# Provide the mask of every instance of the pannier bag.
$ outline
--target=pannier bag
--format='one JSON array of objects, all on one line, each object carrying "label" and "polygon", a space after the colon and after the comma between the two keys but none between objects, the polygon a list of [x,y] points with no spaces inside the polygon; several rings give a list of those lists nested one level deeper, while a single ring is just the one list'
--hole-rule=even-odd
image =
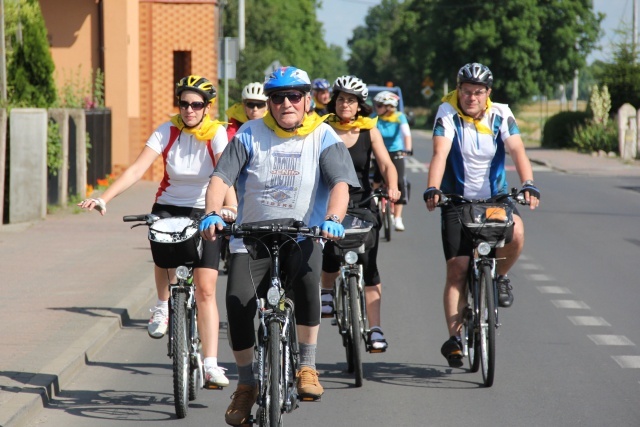
[{"label": "pannier bag", "polygon": [[153,259],[155,264],[162,268],[175,268],[181,265],[192,266],[196,264],[200,259],[202,254],[203,243],[198,230],[197,223],[192,219],[188,217],[172,217],[160,219],[149,227],[149,232],[148,237],[150,242]]}]

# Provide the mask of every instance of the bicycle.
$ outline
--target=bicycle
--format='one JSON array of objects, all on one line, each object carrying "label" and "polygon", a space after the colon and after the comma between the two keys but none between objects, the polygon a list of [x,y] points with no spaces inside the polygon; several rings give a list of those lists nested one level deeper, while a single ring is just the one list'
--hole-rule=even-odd
[{"label": "bicycle", "polygon": [[[196,399],[199,390],[204,385],[201,345],[197,323],[197,305],[195,299],[195,291],[196,285],[193,280],[193,265],[199,259],[202,252],[202,242],[199,234],[197,221],[187,217],[160,218],[152,214],[123,216],[123,222],[140,222],[132,227],[149,226],[149,237],[154,263],[162,268],[176,268],[175,274],[178,280],[176,284],[169,284],[170,295],[169,302],[168,355],[172,360],[174,401],[175,411],[178,418],[185,418],[188,410],[188,402]],[[223,389],[211,385],[210,389]]]},{"label": "bicycle", "polygon": [[[287,297],[281,276],[280,261],[280,252],[284,245],[296,244],[296,238],[320,238],[320,227],[306,227],[303,222],[286,219],[271,222],[236,224],[231,224],[216,232],[219,235],[229,235],[243,239],[250,252],[256,255],[266,250],[271,261],[270,285],[265,298],[258,295],[257,286],[253,283],[256,296],[258,319],[258,326],[256,345],[256,354],[258,369],[258,392],[256,418],[259,426],[269,426],[274,427],[282,425],[282,414],[291,412],[297,408],[299,397],[297,393],[296,374],[300,367],[294,304],[292,300]],[[256,419],[251,419],[249,423],[254,423]],[[314,400],[303,397],[302,400]]]},{"label": "bicycle", "polygon": [[483,382],[486,387],[492,387],[495,376],[495,343],[497,327],[501,326],[499,321],[496,265],[498,260],[495,256],[495,249],[503,246],[514,223],[512,205],[502,202],[509,198],[520,204],[527,204],[522,193],[513,187],[510,193],[483,200],[472,200],[456,194],[443,194],[438,206],[450,205],[454,207],[466,236],[472,240],[474,249],[469,265],[467,282],[464,293],[467,303],[463,313],[463,327],[462,346],[463,357],[468,357],[471,372],[476,372],[482,367]]},{"label": "bicycle", "polygon": [[391,231],[394,226],[393,215],[394,203],[389,199],[387,194],[385,190],[379,188],[374,191],[374,195],[378,209],[381,218],[383,234],[386,241],[389,242],[391,239]]}]

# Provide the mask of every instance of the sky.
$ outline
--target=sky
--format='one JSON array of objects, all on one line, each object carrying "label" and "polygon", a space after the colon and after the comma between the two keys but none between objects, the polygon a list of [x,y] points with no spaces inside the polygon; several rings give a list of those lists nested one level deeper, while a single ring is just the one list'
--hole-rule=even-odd
[{"label": "sky", "polygon": [[[352,35],[353,29],[364,24],[364,19],[371,7],[380,4],[380,0],[322,0],[322,9],[318,9],[317,14],[318,20],[323,23],[327,43],[342,47],[348,57],[347,41]],[[588,59],[589,63],[599,59],[605,61],[611,57],[609,48],[620,36],[616,35],[614,30],[625,24],[630,28],[632,24],[633,0],[593,0],[594,10],[607,14],[601,26],[605,33],[598,43],[603,47],[600,51],[592,53]],[[640,9],[640,0],[638,5]]]}]

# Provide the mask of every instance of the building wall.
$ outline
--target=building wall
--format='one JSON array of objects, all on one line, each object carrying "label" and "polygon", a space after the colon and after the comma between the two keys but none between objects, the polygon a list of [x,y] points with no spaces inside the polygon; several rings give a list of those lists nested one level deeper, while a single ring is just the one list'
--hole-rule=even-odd
[{"label": "building wall", "polygon": [[[217,79],[217,10],[215,1],[174,1],[140,0],[140,80],[142,89],[140,100],[141,111],[148,113],[141,123],[141,133],[140,140],[144,143],[155,128],[179,112],[174,105],[174,91],[175,85],[173,57],[175,51],[191,51],[191,73],[203,76],[215,83]],[[162,179],[162,165],[159,160],[154,166],[153,170],[148,178],[154,180]]]},{"label": "building wall", "polygon": [[[178,111],[173,105],[174,88],[173,51],[191,51],[191,73],[202,75],[217,83],[218,79],[217,66],[217,22],[218,4],[213,0],[39,0],[49,35],[52,56],[56,67],[55,80],[60,89],[69,81],[79,87],[78,82],[90,83],[92,73],[104,66],[105,80],[105,103],[112,111],[112,171],[118,175],[136,159],[153,130]],[[144,178],[158,180],[162,177],[162,164],[159,160]]]}]

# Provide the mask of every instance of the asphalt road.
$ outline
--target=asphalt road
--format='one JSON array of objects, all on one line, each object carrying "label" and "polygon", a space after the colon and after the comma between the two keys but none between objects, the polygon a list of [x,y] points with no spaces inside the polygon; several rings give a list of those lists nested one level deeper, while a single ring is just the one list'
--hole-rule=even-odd
[{"label": "asphalt road", "polygon": [[[415,155],[409,165],[413,194],[405,215],[406,232],[393,234],[391,242],[381,242],[380,264],[383,281],[383,327],[391,348],[386,353],[364,356],[365,382],[362,388],[354,388],[352,377],[345,373],[345,358],[339,335],[326,319],[322,323],[317,361],[325,393],[321,402],[303,404],[294,412],[285,416],[285,425],[306,426],[335,425],[447,426],[451,425],[496,426],[640,426],[640,318],[637,307],[640,291],[637,278],[640,240],[640,178],[571,176],[536,166],[535,179],[542,192],[542,205],[535,211],[520,207],[527,231],[523,257],[510,274],[514,288],[515,301],[513,307],[501,310],[501,325],[497,339],[497,367],[494,387],[483,388],[481,374],[448,367],[438,350],[447,337],[441,301],[445,270],[439,234],[439,213],[427,213],[420,198],[426,182],[426,164],[430,156],[430,145],[425,133],[415,132]],[[29,426],[138,426],[142,423],[167,426],[224,425],[224,413],[235,385],[235,367],[222,330],[219,360],[229,371],[232,386],[220,391],[202,390],[184,420],[174,418],[170,361],[166,356],[166,340],[150,340],[145,330],[149,312],[133,313],[132,319],[53,402],[33,419]],[[221,302],[227,279],[222,275],[217,293]],[[510,182],[519,182],[511,171]]]}]

